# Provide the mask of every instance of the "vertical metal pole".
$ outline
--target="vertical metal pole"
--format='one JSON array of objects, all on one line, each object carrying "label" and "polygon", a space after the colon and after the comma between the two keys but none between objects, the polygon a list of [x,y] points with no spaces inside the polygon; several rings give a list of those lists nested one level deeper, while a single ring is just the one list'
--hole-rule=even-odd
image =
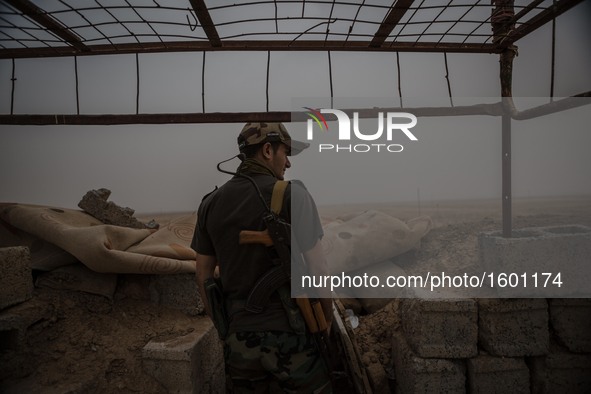
[{"label": "vertical metal pole", "polygon": [[11,97],[10,114],[13,115],[14,113],[14,103],[15,83],[16,80],[15,75],[15,60],[16,59],[12,58],[12,70],[11,81],[12,85],[11,90]]},{"label": "vertical metal pole", "polygon": [[269,80],[270,60],[270,51],[268,51],[267,65],[266,82],[266,112],[269,112]]},{"label": "vertical metal pole", "polygon": [[398,91],[399,95],[400,103],[400,107],[403,108],[402,94],[401,87],[401,73],[399,56],[399,52],[396,52],[397,70]]},{"label": "vertical metal pole", "polygon": [[205,113],[205,71],[206,61],[205,56],[206,58],[206,53],[205,51],[203,52],[202,67],[202,113]]},{"label": "vertical metal pole", "polygon": [[139,91],[140,87],[139,66],[139,56],[137,52],[136,55],[136,103],[136,114],[139,114],[139,99],[140,95]]},{"label": "vertical metal pole", "polygon": [[511,172],[511,114],[506,111],[502,116],[502,213],[503,237],[508,238],[512,236],[512,205]]},{"label": "vertical metal pole", "polygon": [[[550,102],[553,102],[554,96],[555,69],[555,57],[556,41],[555,43],[556,35],[556,18],[552,18],[552,39],[551,62],[551,75],[550,98]],[[552,5],[555,6],[556,2],[555,0]]]},{"label": "vertical metal pole", "polygon": [[[502,126],[502,217],[503,237],[508,238],[512,236],[512,202],[511,179],[511,119],[513,107],[512,98],[512,67],[514,58],[517,52],[517,47],[510,45],[500,53],[500,80],[502,101],[503,105]],[[514,24],[507,24],[514,16],[514,0],[493,0],[494,9],[491,18],[491,23],[494,35],[492,43],[501,44],[506,37],[509,31],[514,28]]]},{"label": "vertical metal pole", "polygon": [[78,69],[77,56],[74,56],[75,76],[76,104],[77,111],[77,115],[80,115],[79,94],[79,86]]},{"label": "vertical metal pole", "polygon": [[445,73],[446,71],[445,77],[447,84],[448,92],[451,106],[454,107],[453,99],[452,95],[450,78],[449,77],[449,71],[448,66],[447,53],[443,51],[444,56],[445,68]]},{"label": "vertical metal pole", "polygon": [[328,56],[329,76],[330,90],[331,104],[331,108],[334,108],[334,102],[333,104],[334,94],[333,87],[332,70],[331,53],[332,52],[328,51]]}]

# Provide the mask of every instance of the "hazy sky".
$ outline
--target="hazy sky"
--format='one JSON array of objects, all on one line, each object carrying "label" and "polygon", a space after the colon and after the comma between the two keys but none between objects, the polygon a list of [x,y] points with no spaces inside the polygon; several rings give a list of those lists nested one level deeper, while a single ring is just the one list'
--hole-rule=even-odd
[{"label": "hazy sky", "polygon": [[[111,200],[144,213],[195,210],[202,195],[229,178],[215,170],[216,163],[236,153],[235,141],[242,124],[79,126],[0,126],[0,201],[74,207],[87,190],[105,187],[112,190]],[[289,176],[303,179],[320,203],[353,201],[369,189],[377,201],[406,201],[416,199],[418,190],[423,199],[492,198],[500,197],[500,119],[487,117],[419,118],[416,130],[419,141],[406,144],[402,153],[353,157],[306,152],[294,158]],[[516,196],[591,194],[588,170],[591,166],[588,106],[565,114],[514,124],[513,149],[514,192]],[[166,112],[201,112],[201,81],[202,53],[140,55],[140,109],[141,113]],[[266,53],[206,53],[205,109],[209,111],[265,111]],[[74,58],[16,59],[15,114],[47,114],[76,113]],[[79,57],[80,110],[82,114],[135,113],[135,55]],[[334,96],[348,98],[390,98],[392,107],[398,104],[396,55],[392,53],[336,53],[332,53]],[[330,96],[327,53],[278,52],[271,55],[270,82],[270,110],[293,110],[294,99]],[[590,0],[557,18],[557,32],[555,96],[562,97],[591,89]],[[448,104],[443,54],[400,54],[401,88],[405,106],[429,103]],[[519,54],[514,63],[514,96],[519,97],[544,97],[549,95],[551,32],[549,24],[518,42]],[[448,55],[454,102],[475,103],[499,95],[498,55]],[[0,113],[10,113],[11,61],[0,59]],[[535,104],[523,98],[517,102],[521,110]],[[306,127],[301,124],[287,126],[296,133]]]}]

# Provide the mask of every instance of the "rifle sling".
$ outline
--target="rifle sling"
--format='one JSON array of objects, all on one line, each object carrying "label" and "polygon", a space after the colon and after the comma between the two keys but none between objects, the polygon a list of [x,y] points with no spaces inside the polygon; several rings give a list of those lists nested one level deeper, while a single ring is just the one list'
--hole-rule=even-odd
[{"label": "rifle sling", "polygon": [[271,201],[271,207],[270,205],[271,210],[274,214],[279,215],[281,211],[283,204],[284,194],[286,189],[289,182],[287,181],[280,180],[275,183],[272,194]]},{"label": "rifle sling", "polygon": [[[269,271],[257,281],[253,288],[250,292],[245,305],[246,310],[253,313],[261,313],[269,301],[271,294],[284,284],[290,280],[289,275],[281,265],[279,265]],[[284,195],[289,181],[278,180],[274,185],[271,198],[271,210],[275,215],[279,215],[283,206]]]}]

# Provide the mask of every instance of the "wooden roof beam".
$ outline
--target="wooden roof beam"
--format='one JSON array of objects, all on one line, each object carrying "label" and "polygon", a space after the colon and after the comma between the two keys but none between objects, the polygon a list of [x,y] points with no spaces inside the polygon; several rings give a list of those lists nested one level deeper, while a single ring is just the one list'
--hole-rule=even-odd
[{"label": "wooden roof beam", "polygon": [[209,40],[212,47],[221,47],[222,43],[219,36],[212,19],[210,15],[204,0],[189,0],[197,17],[201,25]]},{"label": "wooden roof beam", "polygon": [[84,44],[83,44],[79,37],[45,11],[34,4],[27,0],[5,0],[5,2],[29,18],[33,20],[53,33],[75,48],[79,51],[87,52],[90,49]]},{"label": "wooden roof beam", "polygon": [[396,2],[391,9],[389,13],[379,27],[372,40],[369,46],[374,48],[382,46],[382,45],[410,7],[413,4],[414,0],[395,0]]}]

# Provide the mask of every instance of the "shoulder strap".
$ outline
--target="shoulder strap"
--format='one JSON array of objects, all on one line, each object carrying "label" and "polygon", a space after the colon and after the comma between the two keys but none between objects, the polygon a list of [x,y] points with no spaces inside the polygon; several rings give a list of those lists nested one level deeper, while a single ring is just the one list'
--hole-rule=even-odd
[{"label": "shoulder strap", "polygon": [[271,200],[271,209],[274,214],[279,215],[281,211],[283,204],[283,200],[285,191],[289,182],[283,180],[279,180],[274,184]]}]

